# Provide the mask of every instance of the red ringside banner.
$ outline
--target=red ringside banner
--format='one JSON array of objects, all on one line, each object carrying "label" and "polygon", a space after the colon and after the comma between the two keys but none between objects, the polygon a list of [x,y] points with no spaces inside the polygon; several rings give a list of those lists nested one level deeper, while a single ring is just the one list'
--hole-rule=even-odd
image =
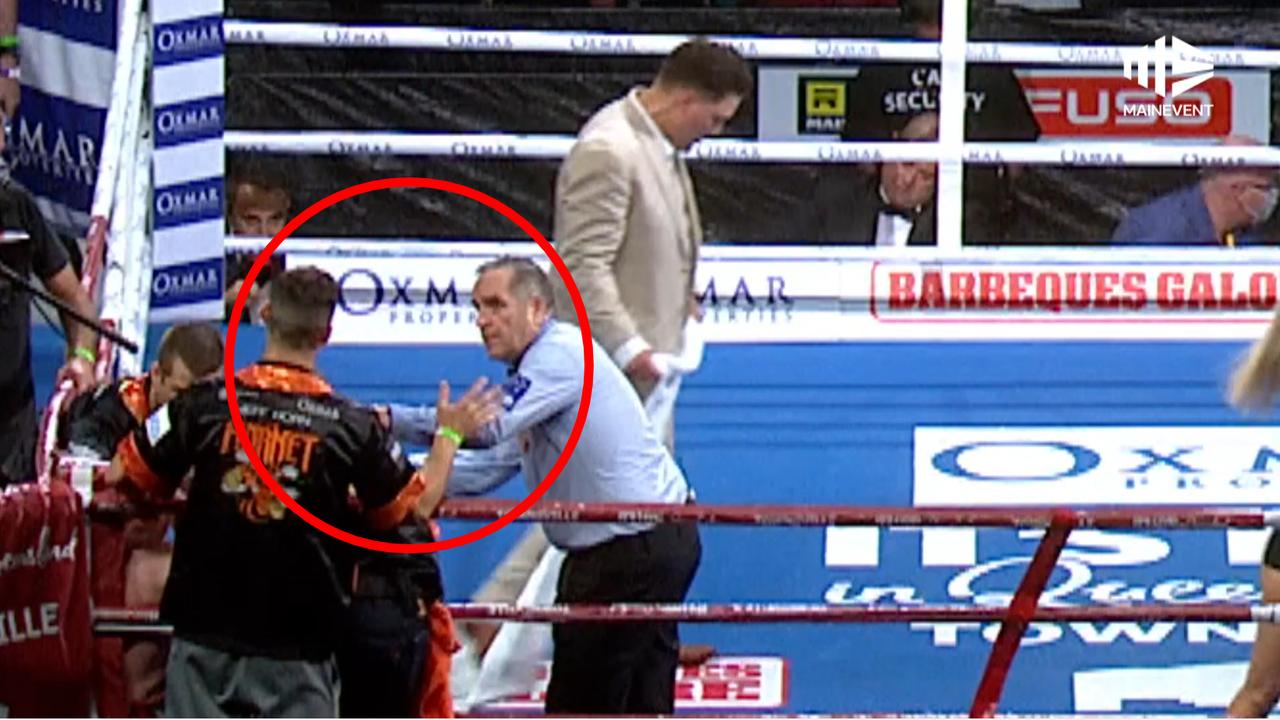
[{"label": "red ringside banner", "polygon": [[64,483],[53,483],[49,488],[27,483],[0,491],[0,716],[42,716],[87,717],[91,709],[90,671],[92,641],[86,547],[83,535],[83,508],[80,496]]}]

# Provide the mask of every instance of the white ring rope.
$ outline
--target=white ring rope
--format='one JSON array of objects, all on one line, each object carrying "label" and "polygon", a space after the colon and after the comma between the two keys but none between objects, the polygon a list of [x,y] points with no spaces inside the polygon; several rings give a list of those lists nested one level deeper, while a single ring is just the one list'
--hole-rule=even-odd
[{"label": "white ring rope", "polygon": [[[225,41],[230,44],[351,48],[355,47],[421,49],[472,52],[503,52],[554,53],[593,56],[664,56],[692,35],[643,34],[578,31],[483,30],[441,27],[352,25],[241,20],[224,20]],[[713,36],[709,38],[732,45],[748,58],[762,60],[936,61],[940,58],[939,43],[915,40],[738,36]],[[970,62],[1072,66],[1123,66],[1123,53],[1140,49],[1137,45],[1072,45],[1038,42],[967,42],[966,59]],[[1280,68],[1280,49],[1217,46],[1198,48],[1219,68]]]},{"label": "white ring rope", "polygon": [[[224,135],[227,150],[318,155],[392,155],[445,156],[471,160],[496,159],[558,159],[565,156],[574,142],[573,135],[459,134],[364,131],[227,131]],[[1251,165],[1280,166],[1280,147],[1158,144],[1153,142],[1083,142],[1052,143],[1006,142],[963,143],[964,162],[974,164],[1028,163],[1073,166],[1154,166]],[[937,160],[943,145],[932,142],[764,142],[730,139],[708,139],[695,144],[686,155],[691,160],[718,162],[831,164]]]}]

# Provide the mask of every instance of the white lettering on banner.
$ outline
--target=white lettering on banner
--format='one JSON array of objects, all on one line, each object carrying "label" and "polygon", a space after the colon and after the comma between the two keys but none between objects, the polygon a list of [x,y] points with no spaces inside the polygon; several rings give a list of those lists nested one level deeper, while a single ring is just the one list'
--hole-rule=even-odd
[{"label": "white lettering on banner", "polygon": [[[372,47],[386,47],[391,45],[389,35],[384,31],[367,31],[356,29],[336,28],[330,29],[326,28],[323,33],[322,39],[325,44],[337,46]],[[231,36],[241,40],[246,38],[238,35]]]},{"label": "white lettering on banner", "polygon": [[[1280,476],[1280,452],[1270,445],[1280,428],[1225,427],[965,428],[915,428],[914,507],[963,506],[970,507],[1176,505],[1189,502],[1199,506],[1261,505],[1275,499],[1271,481]],[[1171,563],[1174,535],[1126,530],[1077,529],[1071,533],[1040,599],[1043,606],[1125,606],[1148,602],[1171,606],[1216,603],[1247,606],[1261,601],[1261,590],[1253,581],[1258,555],[1231,559],[1232,538],[1253,530],[1224,528],[1227,564],[1250,570],[1244,578],[1228,573],[1207,578]],[[920,538],[920,571],[947,565],[928,553],[976,559],[970,564],[947,570],[940,586],[932,577],[928,587],[942,587],[943,602],[986,607],[1008,607],[1044,530],[1024,529],[1015,534],[1024,550],[983,555],[978,542],[1010,547],[1000,530],[947,534],[948,543],[972,543],[972,548],[941,547],[925,540],[932,527],[894,535]],[[1121,623],[1036,624],[1025,644],[1052,644],[1069,637],[1086,644],[1153,646],[1177,637],[1190,644],[1253,642],[1253,623],[1190,623],[1182,636],[1177,623]],[[836,579],[822,596],[829,605],[916,605],[937,600],[898,577],[868,580]],[[993,643],[1000,623],[919,623],[912,629],[927,633],[935,647],[955,647],[967,637]],[[882,542],[830,528],[826,535],[828,567],[837,568],[856,553],[830,543],[867,543],[875,549],[858,553],[857,568],[878,568],[883,559]],[[1243,492],[1228,481],[1242,476],[1255,479]],[[1216,530],[1198,530],[1202,537]]]},{"label": "white lettering on banner", "polygon": [[0,577],[8,572],[19,568],[36,567],[43,567],[53,562],[74,561],[78,535],[73,534],[63,545],[50,545],[49,531],[47,527],[42,529],[37,545],[21,550],[0,554]]},{"label": "white lettering on banner", "polygon": [[0,609],[0,647],[59,635],[59,605],[52,601],[35,606],[24,606],[7,610]]},{"label": "white lettering on banner", "polygon": [[178,29],[162,27],[156,31],[156,46],[159,51],[165,53],[189,53],[220,47],[222,42],[219,24],[203,24],[195,26]]},{"label": "white lettering on banner", "polygon": [[[1102,253],[1080,250],[1031,262],[997,262],[954,256],[919,261],[852,248],[796,250],[794,256],[777,248],[707,245],[699,262],[695,287],[706,302],[708,342],[871,342],[889,339],[1009,340],[1014,339],[1255,339],[1265,325],[1280,293],[1280,273],[1243,247],[1229,259],[1215,255],[1210,265],[1195,250],[1151,250],[1146,261],[1117,262],[1114,248]],[[388,242],[389,249],[342,253],[298,251],[298,256],[343,280],[345,310],[336,317],[335,343],[475,343],[475,329],[463,324],[449,331],[449,322],[469,322],[469,314],[441,313],[439,305],[469,304],[456,282],[469,283],[483,257],[472,242],[433,242],[431,256],[405,255],[400,243]],[[495,250],[543,258],[533,243],[513,243]],[[421,334],[394,330],[411,320],[425,328]],[[410,304],[396,286],[409,282]],[[875,160],[875,155],[863,155],[856,160]],[[841,147],[831,142],[824,151]]]},{"label": "white lettering on banner", "polygon": [[37,166],[45,173],[61,178],[66,177],[85,184],[92,183],[96,178],[96,166],[97,150],[94,137],[79,133],[71,140],[61,128],[53,127],[52,150],[46,140],[45,122],[28,123],[25,117],[19,117],[17,163],[23,166]]},{"label": "white lettering on banner", "polygon": [[[1053,643],[1063,639],[1067,630],[1084,643],[1092,645],[1113,645],[1121,642],[1142,646],[1159,645],[1170,638],[1179,628],[1179,624],[1171,622],[1140,623],[1132,622],[1091,623],[1075,622],[1063,624],[1037,622],[1030,624],[1021,645],[1029,647]],[[985,642],[993,644],[999,633],[1001,624],[913,622],[909,624],[912,631],[929,633],[933,647],[958,647],[961,633],[977,632]],[[1212,635],[1238,645],[1250,645],[1256,635],[1256,622],[1229,623],[1185,622],[1185,636],[1187,644],[1209,644]]]},{"label": "white lettering on banner", "polygon": [[181,191],[165,190],[160,191],[156,197],[156,212],[162,216],[181,215],[195,215],[221,209],[221,198],[219,189],[215,187],[208,187],[201,190],[185,190]]},{"label": "white lettering on banner", "polygon": [[[938,96],[936,88],[931,87],[912,90],[898,90],[885,93],[882,98],[883,109],[885,114],[912,114],[924,111],[936,111],[938,107]],[[976,112],[981,112],[986,100],[986,93],[981,91],[968,91],[966,95],[966,101],[970,109]]]},{"label": "white lettering on banner", "polygon": [[506,33],[463,32],[461,33],[449,33],[446,37],[446,46],[452,49],[479,50],[496,50],[515,51],[515,45],[510,35]]},{"label": "white lettering on banner", "polygon": [[168,271],[161,269],[154,274],[152,286],[153,295],[157,297],[164,297],[172,295],[191,295],[206,294],[221,287],[218,269],[212,267],[199,270],[191,270],[183,272]]},{"label": "white lettering on banner", "polygon": [[220,128],[223,120],[219,108],[215,105],[208,105],[203,107],[178,110],[165,109],[158,112],[156,117],[157,127],[160,133],[167,135],[178,133],[191,133]]},{"label": "white lettering on banner", "polygon": [[1026,91],[1034,113],[1038,115],[1050,114],[1061,116],[1061,120],[1071,126],[1088,130],[1102,128],[1112,129],[1112,134],[1120,134],[1125,126],[1154,127],[1161,118],[1167,123],[1206,126],[1211,122],[1214,105],[1208,93],[1199,90],[1186,93],[1178,103],[1155,105],[1155,93],[1146,90],[1126,89],[1113,91],[1105,87],[1081,87],[1051,88],[1031,86]]},{"label": "white lettering on banner", "polygon": [[966,52],[966,58],[968,62],[978,63],[985,62],[999,62],[1002,57],[996,44],[992,43],[985,43],[969,42]]}]

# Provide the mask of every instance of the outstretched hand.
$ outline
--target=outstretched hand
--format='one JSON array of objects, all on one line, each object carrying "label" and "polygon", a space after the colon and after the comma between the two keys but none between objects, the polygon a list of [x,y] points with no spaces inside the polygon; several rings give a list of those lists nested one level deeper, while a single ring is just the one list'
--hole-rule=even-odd
[{"label": "outstretched hand", "polygon": [[451,401],[449,384],[443,380],[440,384],[436,406],[436,415],[437,427],[450,427],[465,436],[471,436],[497,418],[502,410],[502,389],[496,386],[490,387],[487,378],[482,377],[475,382],[462,397],[455,402]]}]

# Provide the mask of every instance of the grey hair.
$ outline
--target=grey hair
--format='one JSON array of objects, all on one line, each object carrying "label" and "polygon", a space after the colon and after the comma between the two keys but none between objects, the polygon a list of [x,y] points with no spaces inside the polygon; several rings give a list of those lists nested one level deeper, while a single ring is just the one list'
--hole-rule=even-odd
[{"label": "grey hair", "polygon": [[547,275],[538,265],[528,258],[506,255],[484,263],[477,269],[477,277],[494,270],[509,269],[512,273],[509,289],[526,300],[535,297],[542,298],[549,310],[554,309],[554,299],[552,285]]}]

